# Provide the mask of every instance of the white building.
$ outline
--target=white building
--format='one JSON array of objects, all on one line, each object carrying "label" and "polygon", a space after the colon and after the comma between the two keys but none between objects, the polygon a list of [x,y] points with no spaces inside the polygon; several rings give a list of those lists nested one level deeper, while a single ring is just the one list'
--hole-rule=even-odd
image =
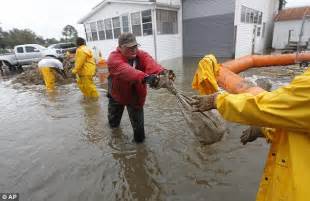
[{"label": "white building", "polygon": [[[310,17],[310,6],[306,7],[292,8],[281,10],[275,18],[275,21],[273,39],[272,47],[276,49],[285,49],[289,42],[297,42],[299,39],[300,32],[301,30],[302,22],[304,15],[309,15]],[[310,41],[310,18],[307,18],[309,19],[305,21],[303,31],[303,35],[301,39],[301,44],[305,44],[306,42]]]},{"label": "white building", "polygon": [[239,57],[252,54],[263,54],[266,50],[266,49],[271,47],[273,24],[273,18],[277,13],[279,5],[279,0],[183,0],[183,38],[184,56],[200,56],[209,53],[213,53],[219,57]]},{"label": "white building", "polygon": [[141,48],[148,52],[159,61],[185,56],[192,57],[200,57],[211,52],[218,57],[238,57],[251,54],[263,54],[267,48],[271,48],[273,25],[273,18],[277,13],[279,5],[279,0],[167,0],[104,0],[98,5],[92,9],[90,13],[78,22],[84,24],[87,37],[87,44],[97,50],[101,50],[105,59],[117,45],[117,38],[121,32],[133,32],[137,37],[138,42],[141,44]]},{"label": "white building", "polygon": [[99,4],[93,8],[89,14],[81,19],[79,23],[84,24],[87,40],[87,45],[96,50],[100,50],[105,58],[107,58],[110,52],[116,49],[118,43],[117,39],[121,32],[131,32],[135,34],[142,49],[148,52],[155,58],[160,61],[178,57],[182,57],[182,19],[181,0],[159,0],[155,1],[143,0],[104,0]]}]

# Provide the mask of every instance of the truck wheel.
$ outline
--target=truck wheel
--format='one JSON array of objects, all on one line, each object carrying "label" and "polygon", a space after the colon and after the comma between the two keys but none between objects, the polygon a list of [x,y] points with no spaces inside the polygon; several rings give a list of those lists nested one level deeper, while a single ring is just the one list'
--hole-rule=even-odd
[{"label": "truck wheel", "polygon": [[2,76],[4,75],[2,65],[3,67],[3,64],[1,60],[0,62],[0,72]]},{"label": "truck wheel", "polygon": [[22,68],[22,65],[18,65],[17,68],[17,72],[19,73],[21,73],[25,70]]},{"label": "truck wheel", "polygon": [[8,67],[6,68],[8,68],[10,72],[15,72],[16,68],[9,63],[10,62],[4,61],[3,60],[4,65]]}]

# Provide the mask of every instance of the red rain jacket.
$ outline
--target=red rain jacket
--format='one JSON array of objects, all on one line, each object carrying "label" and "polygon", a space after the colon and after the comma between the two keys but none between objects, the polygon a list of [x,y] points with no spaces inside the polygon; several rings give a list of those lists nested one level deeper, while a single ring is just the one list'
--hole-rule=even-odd
[{"label": "red rain jacket", "polygon": [[141,50],[137,50],[137,63],[135,68],[128,63],[128,59],[122,55],[118,48],[110,54],[107,62],[110,75],[109,74],[110,78],[109,82],[112,82],[111,90],[109,92],[113,99],[119,103],[123,105],[130,105],[138,108],[144,105],[147,93],[147,88],[146,84],[142,83],[143,79],[147,76],[153,74],[157,74],[163,71],[165,69],[160,65],[147,53]]}]

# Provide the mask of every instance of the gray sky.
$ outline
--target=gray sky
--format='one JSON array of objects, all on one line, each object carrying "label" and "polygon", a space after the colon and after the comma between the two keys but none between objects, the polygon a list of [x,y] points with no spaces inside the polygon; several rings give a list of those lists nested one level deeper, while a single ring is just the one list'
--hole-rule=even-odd
[{"label": "gray sky", "polygon": [[[21,29],[28,28],[35,32],[38,35],[48,38],[54,37],[58,39],[61,37],[61,32],[64,26],[68,24],[75,26],[79,32],[80,35],[84,36],[83,26],[77,25],[77,21],[87,14],[94,6],[101,2],[101,0],[6,0],[1,2],[0,21],[0,25],[4,30],[8,30],[13,28],[17,28]],[[310,6],[310,0],[288,0],[287,7],[292,7],[308,5]]]},{"label": "gray sky", "polygon": [[58,39],[61,37],[61,32],[64,26],[68,24],[72,25],[78,30],[80,34],[84,36],[83,26],[77,24],[77,21],[87,14],[94,6],[101,2],[101,0],[6,0],[1,2],[0,17],[0,25],[4,30],[8,30],[13,28],[17,28],[22,29],[28,28],[35,32],[36,34],[44,37],[45,38],[50,38],[54,37]]}]

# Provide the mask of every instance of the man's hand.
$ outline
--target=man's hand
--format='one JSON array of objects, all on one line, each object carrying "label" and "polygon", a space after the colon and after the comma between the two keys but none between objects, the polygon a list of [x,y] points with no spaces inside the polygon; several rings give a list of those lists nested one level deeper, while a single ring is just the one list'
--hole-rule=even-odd
[{"label": "man's hand", "polygon": [[261,128],[252,126],[247,129],[243,131],[243,135],[240,138],[241,143],[244,145],[248,143],[249,142],[255,141],[258,137],[264,137],[263,132],[262,134]]},{"label": "man's hand", "polygon": [[198,111],[202,112],[204,111],[208,111],[212,109],[216,109],[216,105],[215,102],[216,98],[218,95],[218,93],[216,93],[209,95],[193,96],[191,97],[193,100],[190,104],[193,108],[193,112],[198,112]]},{"label": "man's hand", "polygon": [[165,70],[165,74],[169,75],[168,76],[168,79],[174,81],[175,81],[175,77],[176,78],[174,71],[173,73],[173,70]]},{"label": "man's hand", "polygon": [[144,83],[150,84],[148,85],[152,88],[156,88],[158,85],[160,79],[158,75],[152,74],[154,75],[150,75],[144,78],[143,82],[144,80]]}]

